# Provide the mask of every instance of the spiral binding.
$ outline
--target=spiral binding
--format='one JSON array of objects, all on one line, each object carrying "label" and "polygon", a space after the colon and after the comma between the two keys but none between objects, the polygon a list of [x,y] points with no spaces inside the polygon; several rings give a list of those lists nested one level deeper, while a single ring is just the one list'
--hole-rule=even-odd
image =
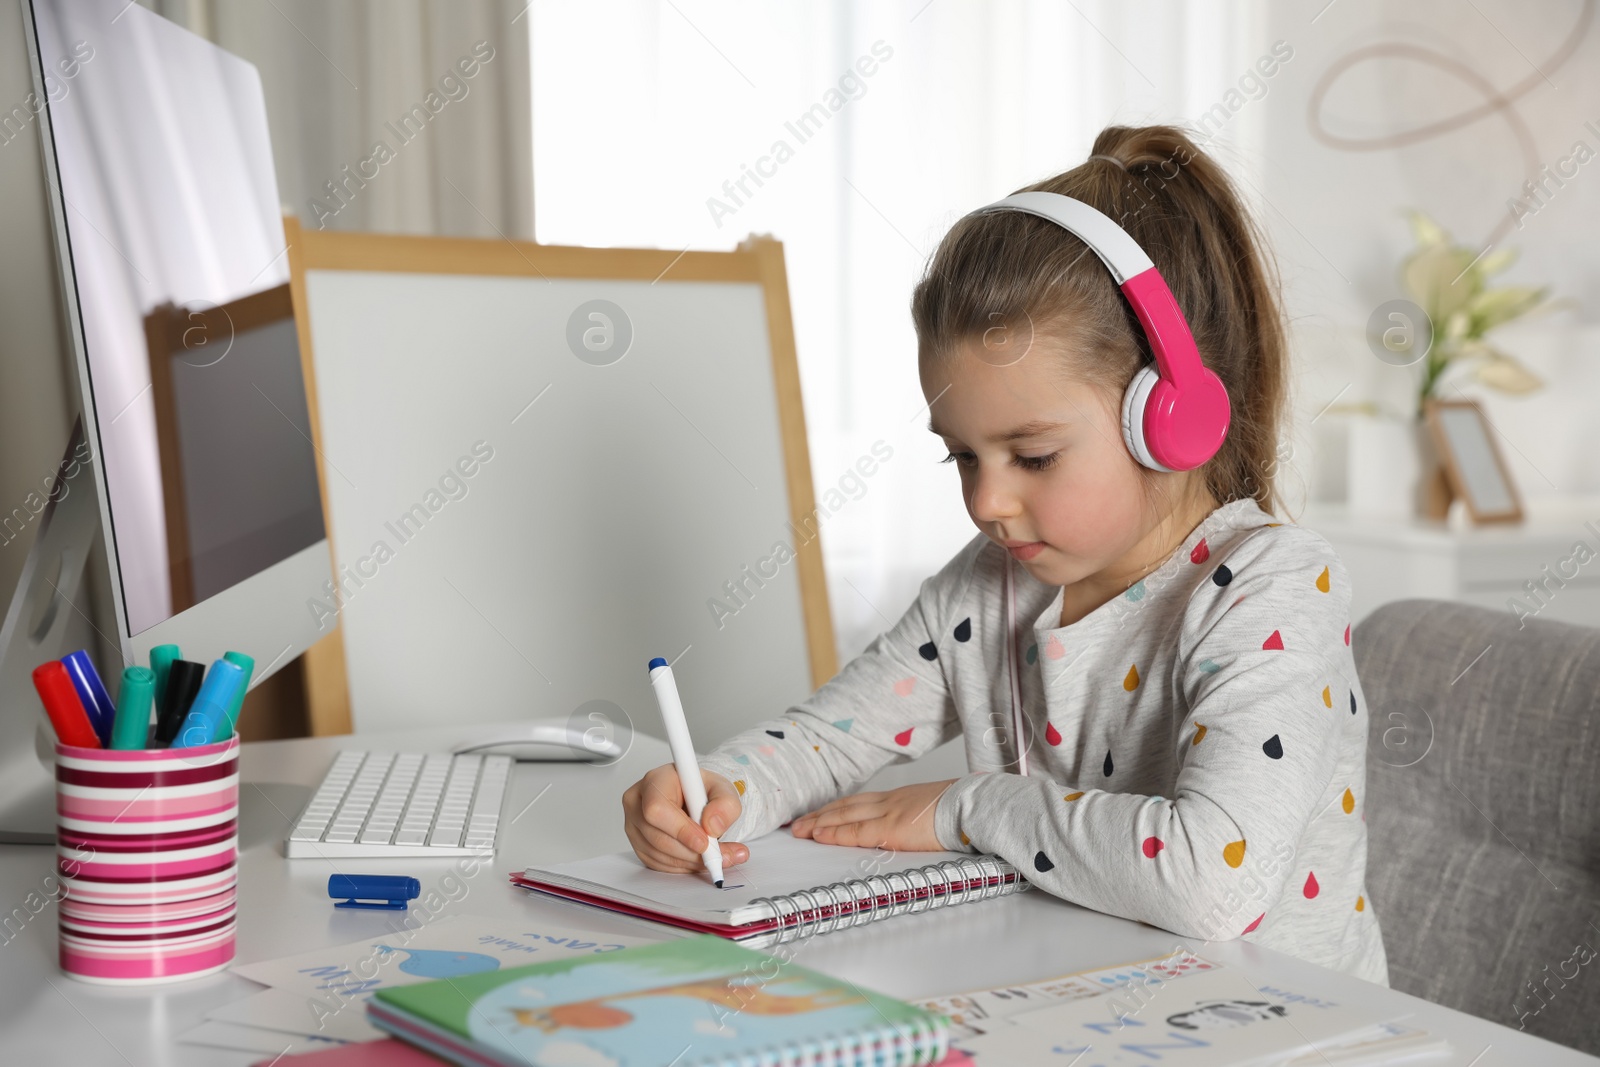
[{"label": "spiral binding", "polygon": [[900,914],[915,914],[947,906],[990,899],[1028,890],[1029,884],[1010,863],[996,856],[985,855],[852,879],[789,894],[751,899],[750,905],[767,904],[778,924],[774,943],[784,943],[847,927],[861,926]]},{"label": "spiral binding", "polygon": [[918,1018],[901,1025],[850,1034],[829,1033],[784,1047],[770,1046],[742,1056],[715,1058],[697,1063],[719,1067],[838,1067],[877,1063],[900,1067],[912,1064],[938,1064],[949,1052],[949,1028],[939,1020]]}]

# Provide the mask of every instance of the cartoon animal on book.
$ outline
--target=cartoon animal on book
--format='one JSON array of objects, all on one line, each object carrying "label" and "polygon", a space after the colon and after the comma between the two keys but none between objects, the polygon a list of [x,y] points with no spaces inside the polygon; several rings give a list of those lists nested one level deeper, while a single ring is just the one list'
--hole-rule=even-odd
[{"label": "cartoon animal on book", "polygon": [[518,1025],[550,1034],[564,1028],[589,1030],[608,1029],[627,1025],[634,1018],[630,1012],[609,1002],[633,998],[681,996],[701,1000],[725,1008],[730,1014],[745,1013],[762,1016],[787,1016],[863,1002],[863,997],[845,990],[835,989],[803,994],[783,994],[770,991],[772,986],[803,979],[801,975],[779,978],[757,984],[738,976],[720,976],[697,981],[599,997],[545,1008],[515,1008],[510,1011]]},{"label": "cartoon animal on book", "polygon": [[1171,1026],[1187,1030],[1230,1029],[1285,1016],[1288,1012],[1283,1006],[1261,1001],[1233,1000],[1220,1000],[1169,1016],[1166,1021]]}]

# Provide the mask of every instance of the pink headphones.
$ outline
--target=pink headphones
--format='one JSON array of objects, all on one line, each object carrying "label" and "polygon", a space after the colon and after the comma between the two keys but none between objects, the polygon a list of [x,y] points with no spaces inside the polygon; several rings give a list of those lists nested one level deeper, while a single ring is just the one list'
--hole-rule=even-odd
[{"label": "pink headphones", "polygon": [[1127,387],[1122,406],[1122,431],[1128,449],[1141,464],[1154,470],[1172,472],[1193,469],[1208,461],[1222,446],[1230,421],[1230,405],[1226,389],[1216,374],[1204,366],[1187,323],[1169,287],[1138,243],[1109,217],[1087,204],[1054,192],[1034,191],[1013,194],[973,213],[1012,209],[1044,218],[1075,234],[1094,252],[1112,274],[1143,327],[1156,363],[1142,367]]}]

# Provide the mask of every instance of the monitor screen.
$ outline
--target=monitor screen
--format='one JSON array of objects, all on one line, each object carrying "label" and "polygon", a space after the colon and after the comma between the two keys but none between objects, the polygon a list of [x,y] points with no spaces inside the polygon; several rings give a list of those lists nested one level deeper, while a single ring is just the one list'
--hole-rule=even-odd
[{"label": "monitor screen", "polygon": [[289,266],[259,78],[253,66],[124,0],[32,0],[63,210],[68,259],[88,365],[88,432],[104,472],[127,634],[136,635],[324,539],[324,527],[299,349],[289,294]]}]

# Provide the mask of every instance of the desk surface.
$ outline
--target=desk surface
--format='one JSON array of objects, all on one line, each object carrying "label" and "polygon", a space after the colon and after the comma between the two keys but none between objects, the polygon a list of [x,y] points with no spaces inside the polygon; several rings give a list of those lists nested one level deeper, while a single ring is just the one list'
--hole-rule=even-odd
[{"label": "desk surface", "polygon": [[[1204,943],[1077,907],[1038,891],[944,912],[899,918],[806,941],[793,956],[798,962],[896,997],[911,998],[1032,980],[1166,954],[1180,946],[1241,971],[1255,983],[1280,982],[1389,1017],[1405,1016],[1452,1041],[1457,1053],[1448,1063],[1478,1067],[1576,1064],[1600,1061],[1516,1031],[1239,941]],[[454,860],[286,861],[281,839],[340,748],[441,751],[468,730],[434,730],[247,744],[242,756],[238,964],[354,941],[383,932],[392,914],[335,910],[326,895],[326,877],[341,863],[369,872],[414,874],[426,887],[453,868]],[[246,1065],[263,1056],[176,1043],[175,1037],[202,1022],[207,1012],[263,988],[228,973],[147,989],[114,989],[78,983],[56,968],[56,920],[52,906],[0,945],[0,1046],[8,1063],[164,1067],[168,1065]],[[485,865],[445,914],[503,916],[626,934],[659,927],[527,894],[508,885],[505,875],[534,861],[557,862],[628,847],[621,827],[620,794],[641,772],[670,758],[664,741],[638,735],[625,759],[606,769],[576,764],[520,764],[513,774],[496,861]],[[0,846],[0,897],[8,911],[41,886],[52,870],[52,850],[36,846]]]}]

